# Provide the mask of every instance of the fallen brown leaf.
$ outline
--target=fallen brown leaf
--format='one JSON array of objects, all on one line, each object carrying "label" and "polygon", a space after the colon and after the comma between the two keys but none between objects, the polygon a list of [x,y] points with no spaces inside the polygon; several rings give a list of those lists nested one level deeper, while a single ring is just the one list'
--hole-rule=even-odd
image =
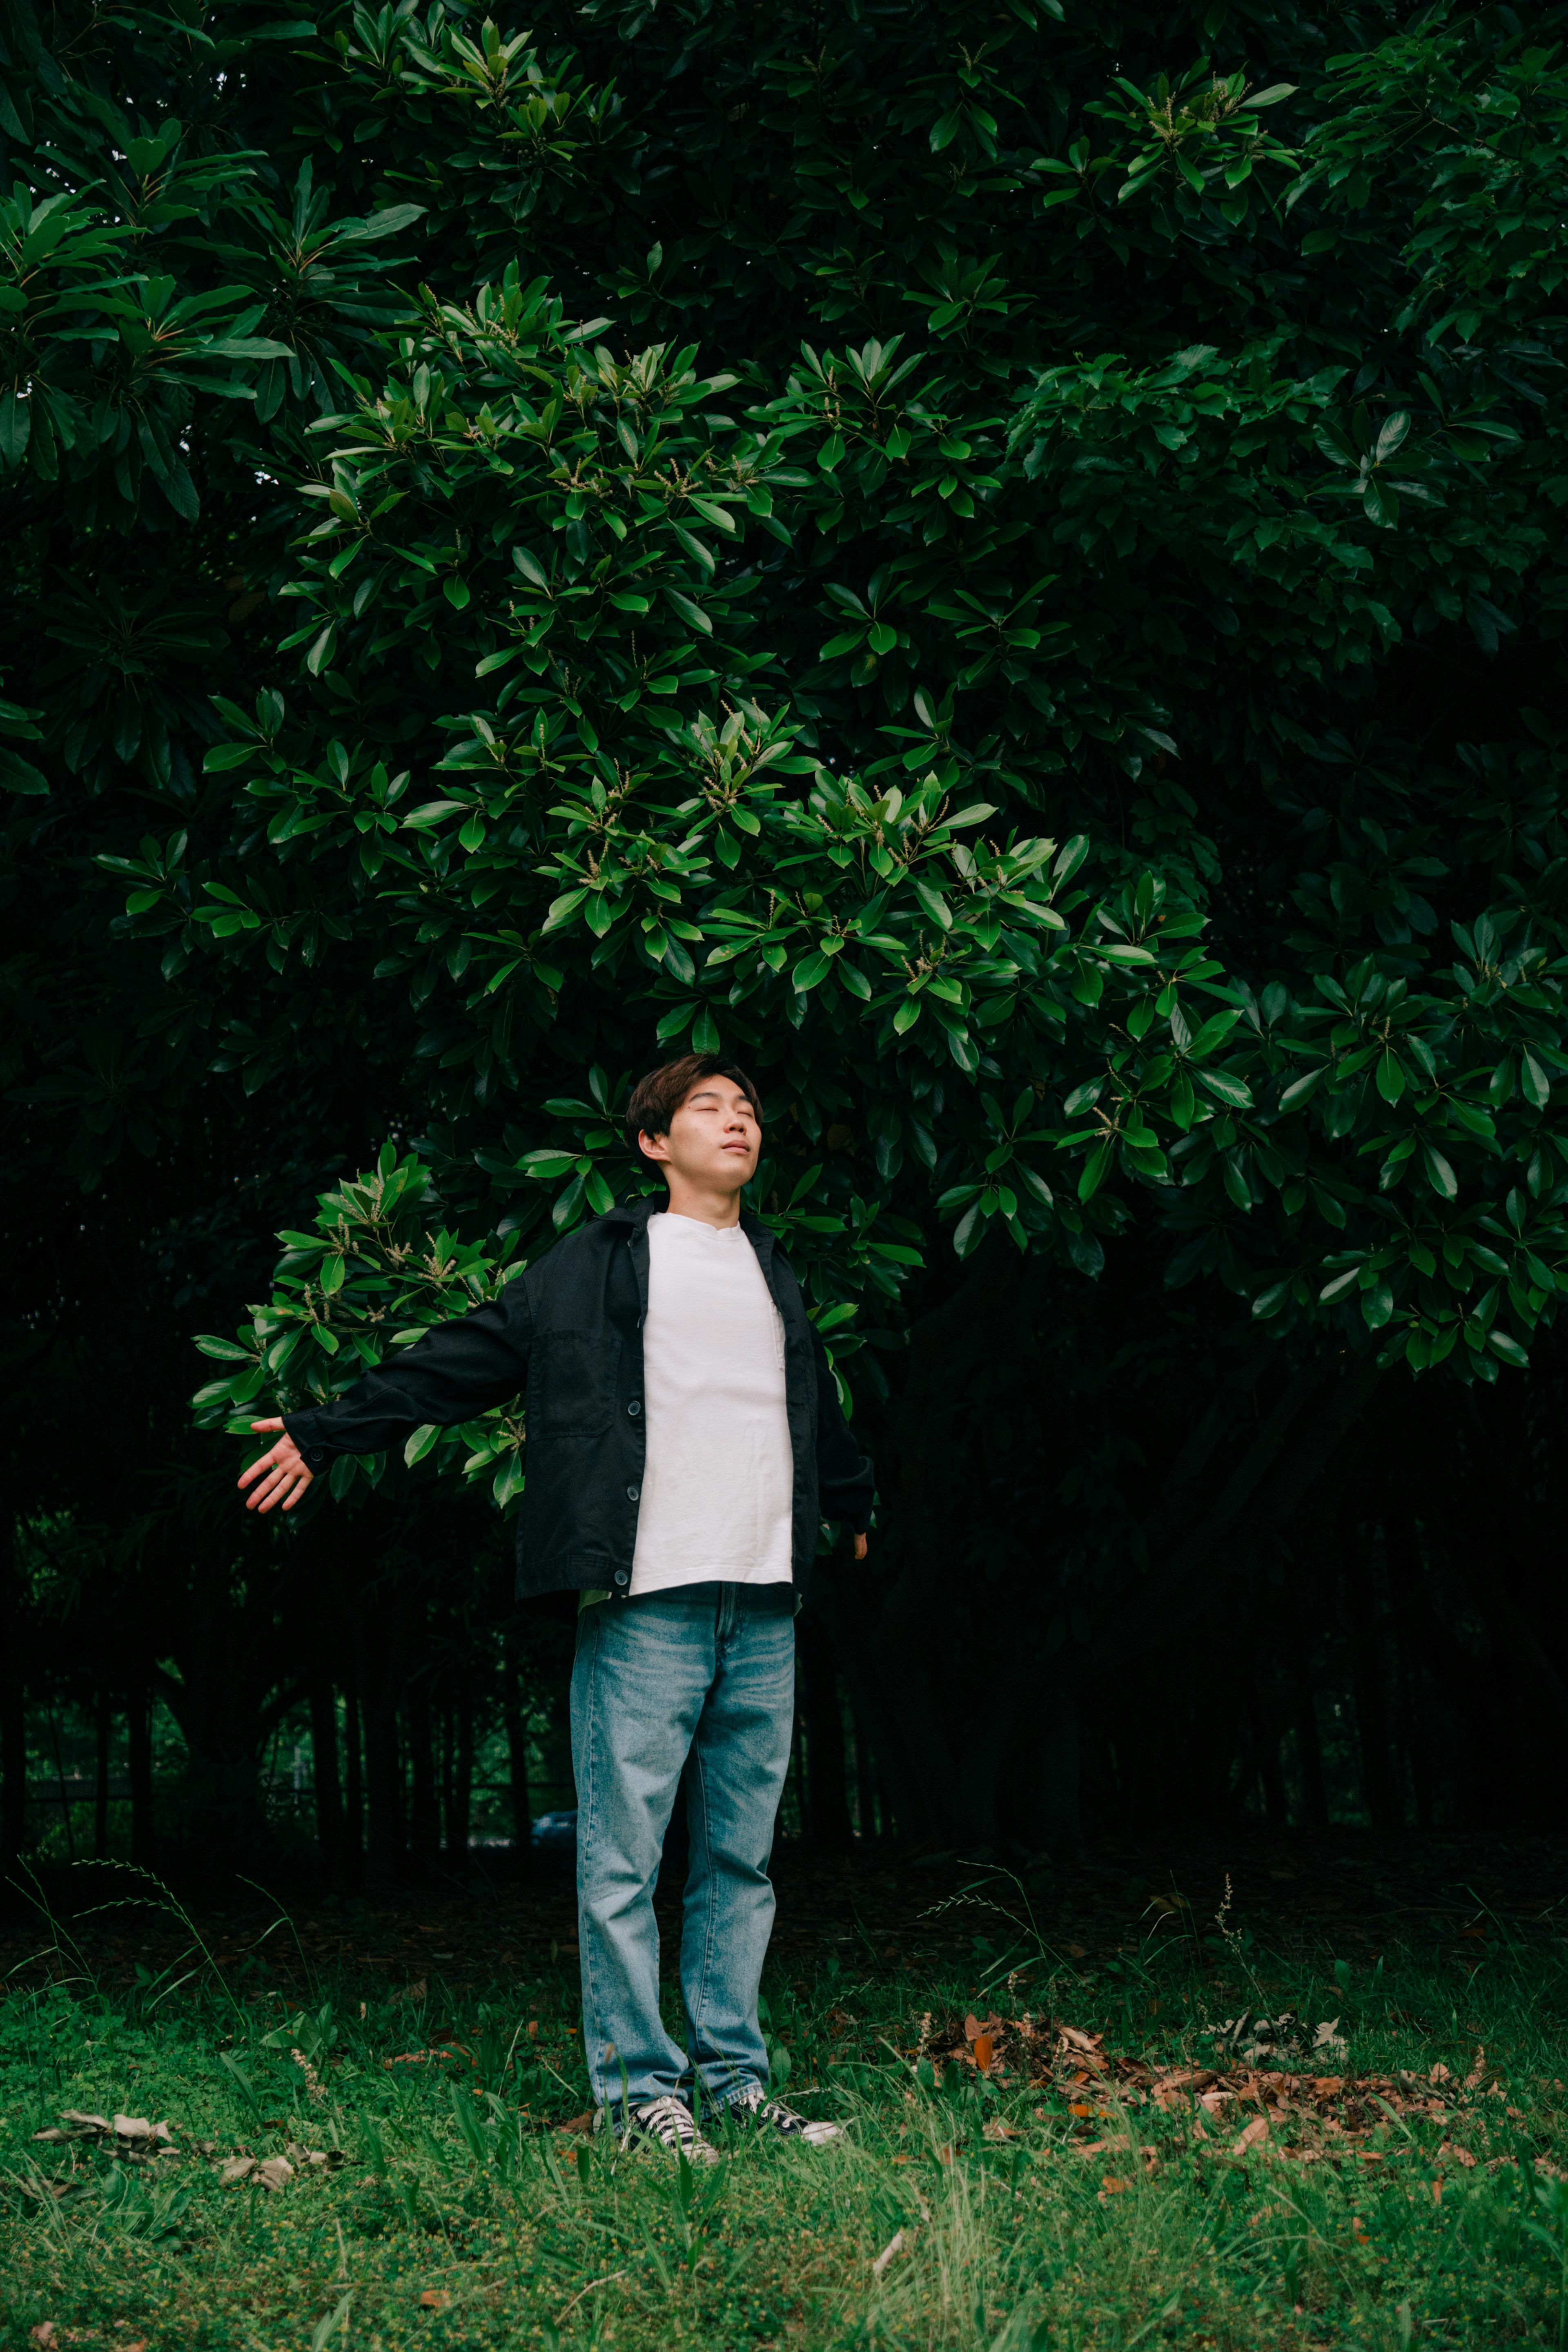
[{"label": "fallen brown leaf", "polygon": [[438,2310],[445,2307],[450,2299],[449,2294],[443,2290],[427,2289],[422,2292],[419,2297],[420,2307]]},{"label": "fallen brown leaf", "polygon": [[873,2262],[871,2267],[873,2280],[880,2282],[889,2264],[913,2243],[913,2235],[900,2229]]},{"label": "fallen brown leaf", "polygon": [[1233,2153],[1245,2153],[1269,2137],[1270,2125],[1267,2116],[1260,2116],[1248,2123],[1233,2145]]}]

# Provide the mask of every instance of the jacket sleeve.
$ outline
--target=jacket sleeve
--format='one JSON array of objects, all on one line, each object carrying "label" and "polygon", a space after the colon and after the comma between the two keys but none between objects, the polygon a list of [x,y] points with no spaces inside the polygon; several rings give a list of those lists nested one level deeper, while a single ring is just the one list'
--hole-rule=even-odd
[{"label": "jacket sleeve", "polygon": [[840,1404],[836,1382],[821,1335],[810,1327],[818,1376],[817,1457],[821,1508],[825,1518],[846,1522],[856,1535],[866,1532],[875,1495],[875,1475],[872,1460],[859,1452]]},{"label": "jacket sleeve", "polygon": [[413,1429],[427,1424],[449,1427],[507,1400],[526,1386],[532,1334],[532,1314],[523,1275],[517,1275],[496,1299],[465,1317],[438,1327],[365,1376],[332,1404],[284,1415],[285,1427],[312,1467],[334,1454],[376,1452],[390,1447]]}]

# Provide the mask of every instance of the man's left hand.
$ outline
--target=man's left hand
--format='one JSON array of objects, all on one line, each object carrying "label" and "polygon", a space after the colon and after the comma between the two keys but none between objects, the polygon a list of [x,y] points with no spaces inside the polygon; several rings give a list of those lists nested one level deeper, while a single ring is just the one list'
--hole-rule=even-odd
[{"label": "man's left hand", "polygon": [[863,1532],[854,1535],[852,1544],[852,1559],[857,1561],[864,1561],[868,1551],[868,1537]]}]

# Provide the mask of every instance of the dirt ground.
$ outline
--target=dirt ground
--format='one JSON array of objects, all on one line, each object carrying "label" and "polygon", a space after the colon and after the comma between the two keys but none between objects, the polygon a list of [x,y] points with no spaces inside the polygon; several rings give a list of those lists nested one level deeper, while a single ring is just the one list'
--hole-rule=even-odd
[{"label": "dirt ground", "polygon": [[[1367,1962],[1385,1945],[1448,1950],[1458,1961],[1504,1943],[1554,1938],[1568,1922],[1568,1841],[1530,1838],[1413,1836],[1393,1846],[1344,1832],[1322,1839],[1249,1837],[1097,1844],[1067,1867],[1041,1863],[1009,1874],[988,1860],[865,1849],[830,1857],[784,1846],[774,1857],[779,1909],[772,1957],[792,1973],[809,1971],[835,1953],[850,1970],[989,1970],[1021,1936],[1067,1966],[1216,1935],[1216,1920],[1281,1955],[1315,1945]],[[528,1858],[519,1875],[506,1853],[483,1856],[485,1884],[459,1886],[444,1878],[374,1902],[282,1884],[271,1890],[175,1878],[176,1888],[219,1967],[242,1970],[248,1957],[278,1983],[338,1964],[384,1970],[395,1984],[434,1972],[453,1985],[538,1969],[576,1951],[575,1911],[570,1857]],[[180,1919],[148,1901],[126,1873],[99,1868],[51,1874],[41,1890],[57,1927],[12,1892],[0,1925],[0,1974],[13,1983],[84,1972],[104,1986],[167,1966],[191,1940]],[[667,1949],[678,1937],[678,1897],[661,1888],[658,1909]]]}]

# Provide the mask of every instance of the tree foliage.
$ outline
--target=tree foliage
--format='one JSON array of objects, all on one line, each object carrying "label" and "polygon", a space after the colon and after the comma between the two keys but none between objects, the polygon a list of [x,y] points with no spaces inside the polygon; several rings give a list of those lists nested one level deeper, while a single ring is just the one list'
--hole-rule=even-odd
[{"label": "tree foliage", "polygon": [[[1528,1369],[1568,1277],[1561,530],[1563,215],[1568,91],[1550,19],[1227,7],[1107,19],[1070,1],[951,9],[584,5],[518,27],[435,1],[277,22],[235,0],[161,26],[12,6],[4,126],[13,192],[0,217],[0,448],[9,519],[12,868],[28,940],[12,1052],[34,1185],[47,1164],[113,1192],[128,1147],[157,1166],[233,1114],[237,1172],[285,1129],[325,1190],[309,1232],[298,1186],[275,1289],[216,1354],[202,1418],[241,1427],[257,1398],[323,1396],[638,1182],[616,1135],[625,1087],[658,1051],[723,1045],[758,1066],[768,1118],[758,1203],[791,1246],[850,1390],[899,1459],[912,1333],[1022,1255],[1067,1318],[1126,1261],[1122,1345],[1220,1395],[1237,1363],[1483,1384]],[[1065,1496],[1046,1627],[1122,1574],[1094,1495]],[[509,1412],[435,1445],[507,1501],[525,1475],[524,1433]],[[1151,1465],[1137,1543],[1166,1542],[1175,1437],[1157,1422],[1123,1443]],[[1009,1530],[1019,1465],[979,1477]],[[895,1473],[883,1492],[894,1545],[915,1540]]]}]

